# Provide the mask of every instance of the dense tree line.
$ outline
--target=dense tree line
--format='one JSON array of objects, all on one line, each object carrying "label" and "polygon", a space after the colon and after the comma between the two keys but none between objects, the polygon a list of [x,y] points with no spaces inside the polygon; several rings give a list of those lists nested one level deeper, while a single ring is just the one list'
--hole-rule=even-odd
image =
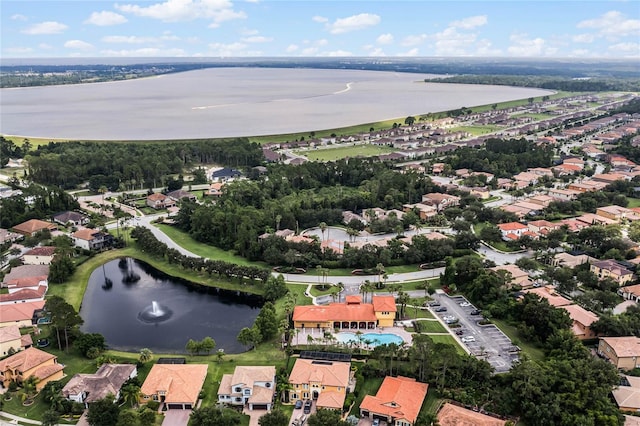
[{"label": "dense tree line", "polygon": [[259,165],[263,158],[259,145],[250,142],[245,138],[225,140],[209,140],[178,142],[141,142],[129,143],[79,142],[49,143],[31,151],[27,157],[30,177],[36,182],[55,185],[68,189],[92,179],[95,185],[105,185],[109,190],[145,188],[163,186],[166,175],[182,173],[184,168],[200,163],[225,165],[235,167]]},{"label": "dense tree line", "polygon": [[53,186],[32,185],[21,189],[22,194],[0,199],[0,227],[7,229],[18,224],[30,219],[41,219],[50,217],[54,214],[64,211],[78,209],[79,205],[73,197],[60,188]]},{"label": "dense tree line", "polygon": [[523,139],[500,139],[492,138],[487,140],[485,146],[481,149],[469,147],[458,149],[444,160],[454,169],[466,168],[471,170],[491,173],[498,177],[509,178],[518,173],[531,168],[552,166],[553,149],[545,146],[537,146],[534,142]]}]

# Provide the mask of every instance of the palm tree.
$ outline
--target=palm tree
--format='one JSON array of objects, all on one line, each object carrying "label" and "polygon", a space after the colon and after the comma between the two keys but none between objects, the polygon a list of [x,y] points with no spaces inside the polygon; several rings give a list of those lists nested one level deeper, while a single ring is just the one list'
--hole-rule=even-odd
[{"label": "palm tree", "polygon": [[131,407],[138,403],[139,398],[141,394],[141,391],[139,386],[133,383],[129,383],[122,387],[121,392],[123,400],[131,405]]},{"label": "palm tree", "polygon": [[327,222],[320,222],[318,226],[321,231],[322,235],[322,239],[324,240],[324,234],[328,227],[326,223]]},{"label": "palm tree", "polygon": [[153,358],[153,353],[150,349],[146,348],[141,348],[139,356],[139,360],[141,363],[145,363],[149,361]]},{"label": "palm tree", "polygon": [[282,217],[279,213],[277,216],[276,214],[276,231],[279,231],[280,225],[280,224]]}]

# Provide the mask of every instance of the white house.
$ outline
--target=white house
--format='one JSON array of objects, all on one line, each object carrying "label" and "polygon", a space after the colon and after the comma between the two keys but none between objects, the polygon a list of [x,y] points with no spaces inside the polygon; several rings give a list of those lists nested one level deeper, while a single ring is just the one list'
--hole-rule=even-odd
[{"label": "white house", "polygon": [[218,392],[218,402],[226,404],[240,406],[248,405],[249,410],[260,409],[270,411],[272,407],[275,392],[276,378],[276,371],[275,366],[237,366],[232,374],[227,374],[223,375]]}]

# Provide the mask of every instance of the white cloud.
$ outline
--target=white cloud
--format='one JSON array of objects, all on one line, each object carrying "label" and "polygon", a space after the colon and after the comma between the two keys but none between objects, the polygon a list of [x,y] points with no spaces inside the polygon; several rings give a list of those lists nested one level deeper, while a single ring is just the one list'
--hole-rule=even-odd
[{"label": "white cloud", "polygon": [[184,51],[184,50],[176,48],[172,49],[148,48],[139,48],[141,49],[123,50],[103,50],[100,52],[102,56],[115,57],[167,57],[171,56],[180,57],[187,56]]},{"label": "white cloud", "polygon": [[269,37],[261,36],[250,36],[252,37],[248,37],[242,38],[242,41],[246,43],[264,43],[273,41],[273,38]]},{"label": "white cloud", "polygon": [[336,50],[338,51],[334,51],[326,52],[326,56],[331,57],[341,57],[352,56],[352,53],[348,51],[340,50]]},{"label": "white cloud", "polygon": [[314,56],[318,53],[319,49],[316,47],[309,47],[302,50],[301,53],[302,56]]},{"label": "white cloud", "polygon": [[510,45],[507,50],[510,55],[515,56],[527,57],[542,56],[545,52],[545,39],[539,38],[529,39],[526,34],[514,34],[510,36],[511,45]]},{"label": "white cloud", "polygon": [[66,48],[80,50],[90,50],[94,48],[95,47],[91,44],[87,42],[80,40],[74,39],[76,40],[69,40],[64,43],[64,47]]},{"label": "white cloud", "polygon": [[593,56],[589,50],[585,49],[574,49],[570,54],[569,56],[572,57],[588,57]]},{"label": "white cloud", "polygon": [[101,39],[102,42],[109,43],[132,44],[139,44],[153,42],[157,40],[152,37],[127,36],[121,36],[115,35],[113,36],[106,36]]},{"label": "white cloud", "polygon": [[488,20],[486,15],[479,15],[465,18],[461,20],[451,22],[449,26],[468,30],[476,28],[480,26],[486,25]]},{"label": "white cloud", "polygon": [[393,43],[394,39],[393,35],[389,33],[385,34],[381,34],[381,35],[377,37],[376,41],[378,44],[387,45]]},{"label": "white cloud", "polygon": [[255,29],[252,29],[244,28],[240,30],[240,34],[244,36],[249,36],[258,35],[259,33],[259,31]]},{"label": "white cloud", "polygon": [[590,43],[594,41],[595,40],[595,36],[593,34],[589,34],[585,33],[586,34],[579,34],[575,35],[572,37],[572,41],[578,43]]},{"label": "white cloud", "polygon": [[259,56],[263,54],[262,52],[258,51],[246,50],[248,46],[247,44],[239,42],[229,43],[228,44],[215,42],[208,45],[209,50],[207,55],[214,56]]},{"label": "white cloud", "polygon": [[502,55],[502,51],[500,49],[494,48],[490,40],[484,39],[478,41],[476,50],[475,54],[478,56],[498,56]]},{"label": "white cloud", "polygon": [[38,46],[39,49],[44,50],[49,50],[53,49],[53,46],[50,45],[45,43],[40,43]]},{"label": "white cloud", "polygon": [[313,16],[312,19],[315,22],[321,23],[325,23],[329,21],[328,18],[321,16]]},{"label": "white cloud", "polygon": [[473,48],[476,41],[476,34],[457,31],[456,27],[448,27],[443,31],[436,34],[435,50],[435,54],[439,56],[464,56],[468,54],[468,49]]},{"label": "white cloud", "polygon": [[588,20],[581,21],[577,25],[578,28],[585,28],[597,30],[600,35],[613,38],[636,35],[636,36],[640,35],[640,19],[630,19],[626,17],[619,11],[609,11],[597,18]]},{"label": "white cloud", "polygon": [[213,21],[210,27],[217,27],[221,22],[237,19],[242,19],[246,18],[246,14],[241,11],[235,11],[231,2],[227,0],[168,0],[162,3],[157,3],[146,7],[142,7],[136,4],[116,4],[115,8],[124,13],[129,13],[139,16],[161,20],[165,22],[173,22],[188,21],[198,19],[211,19]]},{"label": "white cloud", "polygon": [[379,24],[381,20],[380,16],[374,14],[362,13],[361,14],[355,15],[349,17],[336,19],[333,23],[326,25],[329,32],[333,34],[342,34],[353,31],[365,29]]},{"label": "white cloud", "polygon": [[66,25],[58,22],[52,21],[47,21],[45,22],[37,23],[23,30],[22,29],[22,33],[30,35],[40,35],[59,34],[65,31],[69,27]]},{"label": "white cloud", "polygon": [[127,18],[117,13],[109,11],[102,11],[100,12],[93,12],[88,19],[83,22],[86,24],[90,24],[98,26],[109,26],[121,24],[128,22]]},{"label": "white cloud", "polygon": [[401,52],[397,54],[397,56],[406,57],[411,57],[418,56],[419,52],[419,49],[417,48],[413,48],[406,52]]},{"label": "white cloud", "polygon": [[375,56],[379,57],[386,56],[385,52],[380,48],[379,47],[373,48],[370,47],[366,50],[369,50],[367,54],[369,56]]},{"label": "white cloud", "polygon": [[428,38],[426,34],[421,34],[417,35],[410,35],[406,37],[402,40],[400,44],[403,46],[413,46],[421,44]]},{"label": "white cloud", "polygon": [[23,21],[27,21],[28,19],[25,15],[19,14],[13,14],[10,19],[12,20]]},{"label": "white cloud", "polygon": [[637,57],[640,57],[640,43],[634,42],[626,42],[622,43],[619,43],[609,46],[609,51],[611,51],[614,56]]},{"label": "white cloud", "polygon": [[285,51],[288,53],[292,53],[297,51],[299,48],[299,46],[294,44],[290,44],[286,49]]}]

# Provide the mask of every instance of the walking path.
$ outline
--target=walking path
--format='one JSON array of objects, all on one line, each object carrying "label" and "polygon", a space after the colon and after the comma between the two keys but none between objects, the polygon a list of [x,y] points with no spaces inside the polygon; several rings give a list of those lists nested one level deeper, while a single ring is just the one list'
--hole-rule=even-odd
[{"label": "walking path", "polygon": [[[0,411],[0,417],[5,418],[0,420],[0,426],[10,425],[25,424],[39,425],[43,424],[39,421],[28,419],[21,417],[2,411]],[[4,420],[9,418],[9,421]]]}]

